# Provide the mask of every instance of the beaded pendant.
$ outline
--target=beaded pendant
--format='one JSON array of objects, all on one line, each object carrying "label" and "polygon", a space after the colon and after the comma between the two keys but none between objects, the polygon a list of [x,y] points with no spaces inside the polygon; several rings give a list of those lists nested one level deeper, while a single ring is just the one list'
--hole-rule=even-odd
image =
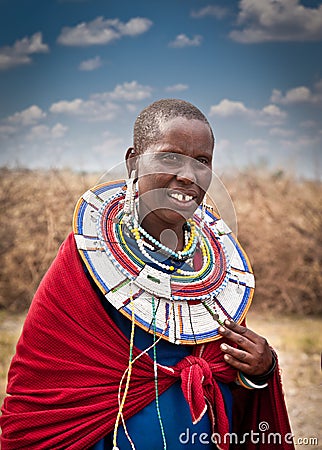
[{"label": "beaded pendant", "polygon": [[[98,185],[84,193],[76,205],[73,221],[73,229],[77,248],[89,272],[107,300],[125,316],[131,320],[130,298],[134,299],[135,324],[152,334],[154,329],[157,336],[177,344],[201,344],[221,337],[218,333],[219,322],[228,319],[240,323],[248,310],[253,296],[255,284],[253,273],[246,254],[229,228],[221,219],[207,209],[204,218],[200,206],[195,212],[193,218],[201,245],[202,266],[196,270],[187,266],[170,265],[147,257],[148,248],[142,251],[142,245],[130,246],[125,231],[126,225],[121,222],[127,183],[123,180]],[[152,302],[155,301],[155,323],[153,325]]]}]

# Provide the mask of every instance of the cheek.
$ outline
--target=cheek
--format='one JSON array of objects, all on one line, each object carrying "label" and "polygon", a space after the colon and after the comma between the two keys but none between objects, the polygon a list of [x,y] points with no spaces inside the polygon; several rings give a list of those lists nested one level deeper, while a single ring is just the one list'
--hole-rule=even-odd
[{"label": "cheek", "polygon": [[160,174],[152,174],[148,175],[139,177],[138,185],[139,191],[140,194],[159,189],[166,187],[170,179],[171,178]]},{"label": "cheek", "polygon": [[212,173],[209,169],[203,179],[202,189],[206,192],[208,189],[211,183],[212,177]]}]

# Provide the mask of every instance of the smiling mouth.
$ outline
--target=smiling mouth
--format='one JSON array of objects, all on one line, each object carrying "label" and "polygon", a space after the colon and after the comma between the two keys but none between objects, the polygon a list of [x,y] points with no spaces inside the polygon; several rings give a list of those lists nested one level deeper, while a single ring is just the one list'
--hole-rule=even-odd
[{"label": "smiling mouth", "polygon": [[195,195],[177,191],[173,191],[168,193],[169,198],[173,200],[177,206],[175,207],[184,207],[191,208],[192,206],[196,207],[197,197],[197,195]]},{"label": "smiling mouth", "polygon": [[190,195],[178,193],[172,193],[171,192],[170,197],[175,199],[179,201],[179,202],[186,203],[190,202],[194,197]]}]

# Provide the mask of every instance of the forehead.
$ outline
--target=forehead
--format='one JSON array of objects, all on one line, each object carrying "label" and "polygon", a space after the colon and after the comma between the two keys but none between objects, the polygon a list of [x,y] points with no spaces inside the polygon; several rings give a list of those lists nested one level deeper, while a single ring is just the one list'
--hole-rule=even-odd
[{"label": "forehead", "polygon": [[160,134],[154,145],[152,145],[154,151],[158,148],[168,146],[174,149],[178,148],[182,151],[194,149],[201,149],[209,153],[213,151],[213,137],[210,128],[207,123],[196,119],[188,119],[184,117],[178,117],[161,122],[159,126]]},{"label": "forehead", "polygon": [[204,122],[200,120],[196,119],[188,119],[184,117],[176,117],[169,120],[162,121],[159,127],[162,137],[166,137],[173,136],[179,134],[183,136],[194,138],[211,138],[211,134],[209,126]]}]

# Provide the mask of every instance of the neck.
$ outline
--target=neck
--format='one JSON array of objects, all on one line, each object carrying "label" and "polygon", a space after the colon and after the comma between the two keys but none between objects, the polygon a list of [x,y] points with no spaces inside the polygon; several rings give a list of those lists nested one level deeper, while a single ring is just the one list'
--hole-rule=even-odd
[{"label": "neck", "polygon": [[183,229],[184,221],[179,223],[173,224],[164,223],[160,221],[154,221],[153,212],[145,216],[141,224],[144,229],[153,237],[166,246],[173,250],[177,251],[181,251],[184,247],[184,233]]}]

